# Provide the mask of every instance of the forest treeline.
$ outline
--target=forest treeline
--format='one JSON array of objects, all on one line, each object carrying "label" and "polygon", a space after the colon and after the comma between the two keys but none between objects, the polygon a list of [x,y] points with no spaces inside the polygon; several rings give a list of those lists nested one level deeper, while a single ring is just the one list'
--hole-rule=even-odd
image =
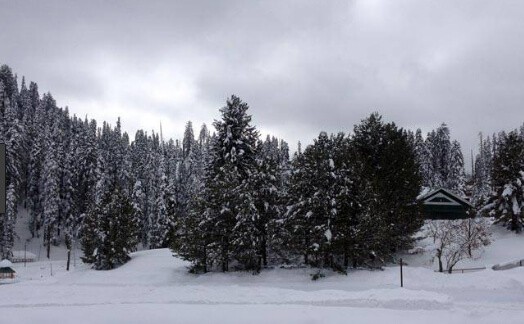
[{"label": "forest treeline", "polygon": [[394,260],[395,251],[411,246],[413,234],[424,224],[417,198],[423,188],[444,187],[470,199],[478,208],[480,216],[492,216],[512,230],[521,232],[524,206],[524,128],[487,137],[481,136],[472,176],[465,175],[464,159],[459,143],[451,139],[449,128],[444,124],[424,136],[420,130],[412,132],[385,121],[375,112],[352,128],[350,133],[328,134],[322,131],[312,144],[290,155],[288,142],[271,136],[262,139],[251,119],[248,105],[235,95],[228,99],[212,129],[203,124],[196,135],[191,121],[187,123],[182,140],[164,139],[157,133],[138,130],[132,139],[123,131],[119,120],[113,125],[70,115],[67,108],[60,108],[50,93],[40,94],[36,83],[22,80],[20,84],[8,65],[0,68],[0,142],[5,142],[7,149],[7,213],[0,216],[0,258],[9,257],[16,239],[15,226],[18,208],[25,207],[29,212],[28,229],[47,249],[47,256],[54,245],[65,244],[70,251],[74,242],[80,242],[84,254],[83,259],[98,269],[110,269],[127,262],[130,253],[138,248],[171,248],[177,255],[191,262],[193,272],[241,270],[257,271],[271,264],[303,264],[345,272],[348,267],[376,266]]}]

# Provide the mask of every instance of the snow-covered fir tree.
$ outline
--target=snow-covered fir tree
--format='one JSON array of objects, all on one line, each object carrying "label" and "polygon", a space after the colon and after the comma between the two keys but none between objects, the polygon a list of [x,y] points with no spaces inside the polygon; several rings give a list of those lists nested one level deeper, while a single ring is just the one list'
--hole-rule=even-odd
[{"label": "snow-covered fir tree", "polygon": [[393,251],[410,244],[412,234],[419,229],[422,224],[419,211],[413,203],[420,192],[422,182],[414,149],[410,144],[405,132],[393,123],[385,123],[381,120],[381,116],[375,113],[355,126],[354,133],[352,140],[357,162],[359,166],[358,177],[363,182],[360,186],[364,196],[360,200],[365,202],[366,206],[363,212],[365,221],[371,216],[373,225],[375,229],[368,239],[369,245],[369,252],[375,260],[384,260],[390,257]]},{"label": "snow-covered fir tree", "polygon": [[445,187],[446,188],[456,193],[460,196],[465,196],[465,186],[466,178],[464,166],[464,159],[459,142],[455,140],[452,143],[450,154],[449,168],[449,172]]},{"label": "snow-covered fir tree", "polygon": [[332,259],[331,243],[333,234],[334,217],[336,216],[333,193],[335,181],[332,142],[326,132],[322,132],[312,145],[307,147],[295,162],[295,171],[291,178],[290,194],[292,203],[287,220],[287,225],[295,238],[294,242],[298,252],[304,255],[304,263],[322,266]]},{"label": "snow-covered fir tree", "polygon": [[279,236],[279,225],[277,221],[279,217],[284,211],[284,197],[285,191],[283,187],[285,184],[283,178],[284,174],[281,168],[287,156],[282,154],[281,148],[279,142],[276,138],[270,139],[269,134],[264,142],[259,141],[257,152],[257,170],[251,178],[253,188],[257,188],[254,192],[254,202],[257,212],[255,220],[255,233],[259,258],[257,270],[268,265],[268,260],[271,254],[275,252],[276,243],[274,239]]},{"label": "snow-covered fir tree", "polygon": [[[57,148],[58,144],[54,139],[58,128],[54,128],[55,136],[49,136],[46,141],[46,151],[43,166],[43,172],[41,185],[42,191],[42,211],[44,234],[44,243],[46,247],[47,258],[50,257],[51,244],[56,242],[59,218],[60,200],[60,173],[58,161],[58,155]],[[50,129],[46,133],[51,134]]]},{"label": "snow-covered fir tree", "polygon": [[476,205],[481,206],[487,201],[491,194],[492,183],[493,153],[493,147],[490,137],[484,138],[481,132],[479,135],[479,151],[474,161],[473,180],[473,187],[472,200]]},{"label": "snow-covered fir tree", "polygon": [[168,179],[165,172],[165,162],[162,154],[159,154],[157,159],[155,179],[153,183],[155,187],[152,187],[154,194],[151,196],[153,200],[150,210],[149,223],[150,221],[149,242],[149,248],[157,248],[166,247],[169,240],[168,236],[174,223],[173,216],[168,214]]},{"label": "snow-covered fir tree", "polygon": [[0,217],[1,218],[0,223],[0,257],[3,259],[9,258],[11,255],[14,242],[16,235],[15,230],[15,226],[17,215],[17,199],[15,191],[15,186],[11,182],[6,189],[6,213]]},{"label": "snow-covered fir tree", "polygon": [[417,130],[414,139],[414,145],[423,186],[432,189],[445,188],[454,192],[460,196],[464,196],[466,179],[464,165],[464,159],[459,142],[451,139],[449,127],[444,123],[440,127],[428,133],[425,140],[422,139],[421,131]]},{"label": "snow-covered fir tree", "polygon": [[82,246],[84,253],[83,262],[92,263],[94,268],[99,270],[111,269],[123,264],[130,259],[129,253],[133,251],[138,243],[138,224],[134,221],[132,205],[130,201],[120,188],[116,187],[111,187],[103,195],[103,196],[90,213],[86,216],[84,224],[84,231],[82,239]]},{"label": "snow-covered fir tree", "polygon": [[494,188],[493,193],[484,209],[496,218],[496,222],[504,225],[512,231],[521,232],[524,222],[524,138],[517,131],[513,131],[507,134],[501,134],[497,143],[497,150],[494,157],[493,164],[492,179]]},{"label": "snow-covered fir tree", "polygon": [[[203,198],[200,205],[200,211],[204,218],[198,223],[211,232],[205,234],[206,245],[205,254],[191,255],[186,252],[197,249],[188,247],[181,248],[184,253],[180,255],[207,270],[209,266],[219,268],[223,271],[228,271],[232,262],[237,263],[238,267],[257,270],[261,261],[258,255],[259,237],[254,236],[257,211],[254,202],[254,190],[250,179],[257,171],[256,158],[256,146],[258,134],[255,128],[251,124],[251,116],[247,113],[248,105],[233,95],[221,110],[221,119],[214,123],[217,134],[210,147],[210,160],[206,170],[205,187],[202,194]],[[188,241],[197,246],[204,246],[199,237],[189,237]]]}]

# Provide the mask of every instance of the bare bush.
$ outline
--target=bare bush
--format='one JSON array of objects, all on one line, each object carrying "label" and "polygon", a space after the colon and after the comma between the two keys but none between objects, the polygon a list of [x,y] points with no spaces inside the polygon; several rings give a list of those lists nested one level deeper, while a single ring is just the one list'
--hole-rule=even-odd
[{"label": "bare bush", "polygon": [[454,266],[460,261],[464,259],[473,257],[473,252],[479,250],[490,243],[490,235],[487,222],[481,218],[473,218],[475,219],[453,220],[436,220],[428,221],[426,225],[428,236],[433,238],[435,246],[435,253],[434,257],[437,258],[439,266],[439,272],[444,272],[444,261],[449,273],[451,273]]}]

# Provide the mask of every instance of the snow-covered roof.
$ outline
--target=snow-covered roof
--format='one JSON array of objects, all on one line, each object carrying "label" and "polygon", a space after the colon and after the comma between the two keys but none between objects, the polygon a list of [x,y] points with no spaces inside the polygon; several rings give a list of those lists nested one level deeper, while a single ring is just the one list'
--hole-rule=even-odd
[{"label": "snow-covered roof", "polygon": [[423,187],[421,191],[417,197],[416,199],[419,200],[426,196],[429,193],[433,191],[428,187]]},{"label": "snow-covered roof", "polygon": [[443,193],[448,196],[472,208],[474,208],[473,207],[470,202],[460,197],[446,189],[442,188],[438,188],[438,189],[433,190],[425,194],[420,195],[417,200],[426,200],[430,198],[438,193]]},{"label": "snow-covered roof", "polygon": [[5,259],[1,261],[0,262],[0,268],[3,268],[12,267],[13,265],[9,260]]}]

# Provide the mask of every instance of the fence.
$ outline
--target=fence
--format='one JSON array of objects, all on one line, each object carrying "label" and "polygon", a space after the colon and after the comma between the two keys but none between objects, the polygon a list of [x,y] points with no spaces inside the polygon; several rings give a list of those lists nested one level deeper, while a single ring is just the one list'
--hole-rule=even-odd
[{"label": "fence", "polygon": [[522,267],[524,264],[524,259],[522,259],[520,260],[514,261],[506,263],[501,264],[497,264],[492,267],[492,269],[496,271],[501,270],[507,270],[512,269],[518,267]]},{"label": "fence", "polygon": [[[486,269],[485,265],[484,267],[466,268],[453,268],[451,272],[452,273],[464,273],[478,271],[484,270]],[[450,273],[449,270],[450,269],[445,269],[441,272],[443,273]],[[433,270],[436,272],[440,272],[439,270]]]},{"label": "fence", "polygon": [[[462,268],[452,269],[452,273],[463,273],[467,272],[478,271],[484,270],[487,268],[485,267],[478,267],[474,268]],[[447,269],[446,272],[448,272]]]}]

